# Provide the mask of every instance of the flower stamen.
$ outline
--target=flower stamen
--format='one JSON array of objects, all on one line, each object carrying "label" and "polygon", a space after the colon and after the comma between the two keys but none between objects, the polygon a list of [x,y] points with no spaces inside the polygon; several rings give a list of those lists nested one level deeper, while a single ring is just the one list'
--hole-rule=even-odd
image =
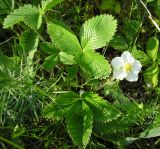
[{"label": "flower stamen", "polygon": [[127,63],[125,65],[124,63],[124,68],[125,72],[128,72],[126,73],[131,72],[132,68],[132,65],[128,63]]}]

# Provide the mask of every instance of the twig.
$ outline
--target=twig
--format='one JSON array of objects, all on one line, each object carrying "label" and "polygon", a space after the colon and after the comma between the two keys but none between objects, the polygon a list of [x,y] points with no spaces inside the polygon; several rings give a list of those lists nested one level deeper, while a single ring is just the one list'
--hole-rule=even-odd
[{"label": "twig", "polygon": [[5,41],[0,43],[0,45],[2,45],[6,43],[15,38],[16,37],[11,37]]},{"label": "twig", "polygon": [[146,10],[149,16],[148,17],[152,22],[159,32],[160,32],[160,28],[156,22],[153,18],[151,13],[148,9],[147,7],[142,0],[139,0]]}]

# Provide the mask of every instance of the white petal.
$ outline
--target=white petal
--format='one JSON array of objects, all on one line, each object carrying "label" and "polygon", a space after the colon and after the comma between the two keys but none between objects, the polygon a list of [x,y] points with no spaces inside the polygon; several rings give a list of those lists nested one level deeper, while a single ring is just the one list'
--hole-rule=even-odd
[{"label": "white petal", "polygon": [[131,52],[126,51],[124,52],[123,52],[121,56],[126,63],[133,63],[134,62],[134,58],[133,57],[130,53]]},{"label": "white petal", "polygon": [[142,67],[141,63],[137,60],[136,59],[132,65],[132,73],[134,73],[135,74],[140,72]]},{"label": "white petal", "polygon": [[114,69],[113,72],[113,76],[115,79],[122,80],[127,76],[127,73],[122,69]]},{"label": "white petal", "polygon": [[116,58],[112,59],[111,64],[114,69],[118,69],[123,67],[124,63],[124,60],[120,57],[114,57]]},{"label": "white petal", "polygon": [[139,80],[138,79],[138,73],[134,74],[135,73],[128,73],[126,77],[126,80],[131,82]]}]

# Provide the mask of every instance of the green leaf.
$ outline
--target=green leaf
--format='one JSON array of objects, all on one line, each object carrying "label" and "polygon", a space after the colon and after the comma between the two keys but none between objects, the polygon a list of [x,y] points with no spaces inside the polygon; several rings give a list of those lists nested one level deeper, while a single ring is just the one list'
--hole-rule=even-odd
[{"label": "green leaf", "polygon": [[81,47],[77,38],[75,34],[64,25],[62,23],[56,22],[52,22],[54,23],[49,23],[48,26],[48,32],[51,38],[53,43],[60,49],[64,52],[71,55],[78,55],[81,50]]},{"label": "green leaf", "polygon": [[48,118],[53,118],[58,120],[63,119],[67,112],[71,112],[72,114],[72,110],[71,109],[75,102],[79,101],[80,99],[80,97],[76,94],[72,92],[68,93],[62,94],[57,97],[56,96],[56,100],[48,104],[43,111],[43,115]]},{"label": "green leaf", "polygon": [[42,65],[43,65],[44,69],[49,72],[58,64],[59,60],[59,49],[55,47],[52,43],[47,42],[43,42],[40,46],[43,52],[51,56],[46,57]]},{"label": "green leaf", "polygon": [[92,131],[92,127],[94,120],[98,121],[99,122],[107,122],[116,119],[119,115],[120,117],[120,112],[113,106],[111,104],[104,100],[96,94],[87,92],[79,95],[72,92],[62,94],[56,97],[55,101],[51,102],[43,111],[43,115],[49,118],[54,118],[58,120],[65,118],[67,124],[67,128],[68,132],[74,143],[80,147],[81,148],[85,148],[89,142]]},{"label": "green leaf", "polygon": [[82,97],[83,97],[90,107],[93,113],[94,117],[94,121],[101,122],[107,122],[117,119],[120,115],[120,114],[119,110],[108,102],[103,99],[96,94],[92,93],[84,93]]},{"label": "green leaf", "polygon": [[114,7],[116,2],[114,1],[116,0],[102,0],[100,6],[100,7],[102,10],[113,9],[113,7]]},{"label": "green leaf", "polygon": [[152,65],[144,71],[144,77],[145,83],[146,83],[148,87],[153,87],[153,88],[157,86],[158,84],[158,80],[159,72],[158,63],[157,65],[156,63]]},{"label": "green leaf", "polygon": [[59,50],[60,49],[58,49],[51,43],[47,42],[43,42],[40,46],[43,52],[50,55],[51,54],[58,54]]},{"label": "green leaf", "polygon": [[81,148],[85,148],[89,142],[92,131],[93,117],[92,111],[91,110],[88,105],[84,102],[82,102],[82,111],[78,113],[80,114],[73,113],[67,117],[67,126],[68,132],[74,143],[80,147]]},{"label": "green leaf", "polygon": [[117,82],[109,81],[108,81],[104,88],[104,93],[106,96],[110,96],[115,100],[114,103],[114,104],[119,103],[125,103],[129,101],[130,100],[126,97],[124,95],[119,85],[119,82],[115,81]]},{"label": "green leaf", "polygon": [[31,60],[33,60],[34,55],[37,50],[39,39],[37,33],[31,30],[27,31],[25,31],[22,36],[21,36],[19,40],[20,44],[21,48],[22,47],[24,54],[28,55],[28,59]]},{"label": "green leaf", "polygon": [[75,64],[74,56],[68,54],[64,52],[60,52],[59,55],[60,61],[64,64],[68,65],[72,65]]},{"label": "green leaf", "polygon": [[22,21],[23,22],[28,26],[33,29],[39,29],[41,25],[42,21],[42,15],[41,10],[34,6],[30,5],[26,5],[19,7],[20,8],[13,10],[15,11],[11,13],[5,18],[4,23],[4,28],[12,27],[14,25]]},{"label": "green leaf", "polygon": [[151,64],[151,60],[150,59],[147,55],[147,54],[140,50],[134,49],[133,49],[131,53],[135,59],[139,60],[143,66],[150,64]]},{"label": "green leaf", "polygon": [[39,37],[38,37],[37,33],[31,30],[24,32],[22,36],[20,37],[19,42],[19,46],[21,47],[22,51],[20,51],[23,56],[24,53],[25,58],[26,56],[25,63],[26,63],[25,68],[23,72],[23,73],[28,79],[30,78],[34,78],[35,76],[35,71],[33,67],[33,61],[35,53],[37,50],[38,45],[39,41]]},{"label": "green leaf", "polygon": [[147,118],[151,116],[152,118],[152,116],[155,111],[153,113],[153,107],[150,107],[146,105],[145,104],[144,108],[140,108],[138,104],[137,106],[138,103],[134,103],[130,100],[126,103],[119,104],[119,107],[123,112],[120,117],[119,117],[116,119],[106,123],[94,123],[94,131],[98,132],[96,133],[107,134],[113,134],[113,133],[117,135],[119,132],[121,135],[121,132],[128,132],[131,128],[144,123],[146,119]]},{"label": "green leaf", "polygon": [[121,11],[121,6],[119,2],[117,0],[115,7],[115,12],[119,14]]},{"label": "green leaf", "polygon": [[156,128],[150,129],[148,131],[148,129],[141,133],[139,137],[142,138],[151,138],[160,136],[160,127]]},{"label": "green leaf", "polygon": [[43,111],[43,115],[49,118],[54,118],[58,120],[63,119],[65,116],[67,124],[67,128],[68,132],[74,143],[80,147],[81,147],[85,148],[89,141],[92,132],[93,116],[92,112],[90,108],[80,96],[74,93],[65,93],[67,94],[62,94],[57,97],[55,101],[50,103]]},{"label": "green leaf", "polygon": [[89,106],[84,102],[82,102],[83,117],[83,134],[82,139],[83,147],[85,148],[86,146],[89,142],[91,136],[93,124],[93,114]]},{"label": "green leaf", "polygon": [[157,20],[159,25],[160,12],[160,1],[159,0],[155,1],[153,0],[154,2],[150,4],[153,4],[153,8],[154,12],[158,17],[158,19],[155,19],[157,23]]},{"label": "green leaf", "polygon": [[67,75],[65,81],[66,86],[70,86],[71,88],[74,87],[78,87],[79,85],[77,81],[77,75],[79,71],[78,72],[79,68],[77,65],[71,65],[73,66],[69,66],[65,68],[65,69],[67,73]]},{"label": "green leaf", "polygon": [[44,69],[49,72],[50,71],[57,65],[59,59],[58,55],[50,55],[52,56],[47,56],[49,57],[45,58],[43,65]]},{"label": "green leaf", "polygon": [[[101,10],[108,10],[109,9],[115,11],[116,13],[120,13],[121,9],[121,6],[119,2],[114,0],[101,0],[99,5],[98,5]],[[99,1],[96,2],[99,3]]]},{"label": "green leaf", "polygon": [[101,55],[99,53],[92,50],[88,50],[86,51],[85,51],[80,55],[76,57],[76,62],[80,65],[82,69],[89,73],[91,77],[98,78],[105,78],[109,76],[111,72],[111,68],[110,65],[106,59]]},{"label": "green leaf", "polygon": [[10,13],[10,12],[14,7],[14,0],[1,0],[0,3],[0,14],[6,14]]},{"label": "green leaf", "polygon": [[136,20],[129,20],[131,21],[126,21],[125,23],[124,30],[123,28],[124,35],[126,39],[129,46],[131,46],[133,43],[135,39],[138,32],[140,26],[140,22]]},{"label": "green leaf", "polygon": [[123,51],[127,49],[128,49],[128,45],[124,37],[120,35],[115,35],[111,41],[110,44],[114,49],[118,50]]},{"label": "green leaf", "polygon": [[114,20],[113,16],[103,14],[105,15],[100,15],[92,18],[85,22],[81,28],[80,35],[81,42],[82,48],[88,49],[86,48],[93,49],[97,49],[107,45],[112,38],[116,31],[117,26],[117,22],[118,21]]},{"label": "green leaf", "polygon": [[150,37],[147,43],[146,47],[146,51],[149,57],[154,61],[156,61],[157,57],[158,50],[159,44],[159,42],[157,38],[155,37]]},{"label": "green leaf", "polygon": [[49,10],[53,7],[54,7],[64,1],[65,0],[45,0],[47,1],[42,1],[42,8],[45,12]]},{"label": "green leaf", "polygon": [[118,118],[118,119],[105,123],[98,122],[94,123],[93,130],[94,132],[102,134],[107,134],[111,133],[111,134],[120,132],[124,132],[128,131],[133,124],[132,125],[128,125],[128,124],[124,122],[123,124],[122,119]]}]

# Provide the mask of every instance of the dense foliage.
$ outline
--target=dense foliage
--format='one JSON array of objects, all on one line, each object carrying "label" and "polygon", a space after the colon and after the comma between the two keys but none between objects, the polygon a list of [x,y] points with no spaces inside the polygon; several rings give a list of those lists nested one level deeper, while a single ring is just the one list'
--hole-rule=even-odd
[{"label": "dense foliage", "polygon": [[[120,1],[116,0],[50,0],[0,0],[0,63],[0,148],[16,148],[20,149],[27,148],[103,148],[160,148],[160,137],[160,84],[159,80],[160,64],[160,52],[159,48],[160,30],[159,26],[160,22],[160,0],[136,0],[128,1],[124,0]],[[129,82],[125,79],[116,79],[113,74],[114,68],[111,64],[111,60],[119,56],[126,51],[132,54],[136,62],[141,63],[142,69],[136,82]],[[126,67],[127,71],[131,69],[127,63]]]}]

